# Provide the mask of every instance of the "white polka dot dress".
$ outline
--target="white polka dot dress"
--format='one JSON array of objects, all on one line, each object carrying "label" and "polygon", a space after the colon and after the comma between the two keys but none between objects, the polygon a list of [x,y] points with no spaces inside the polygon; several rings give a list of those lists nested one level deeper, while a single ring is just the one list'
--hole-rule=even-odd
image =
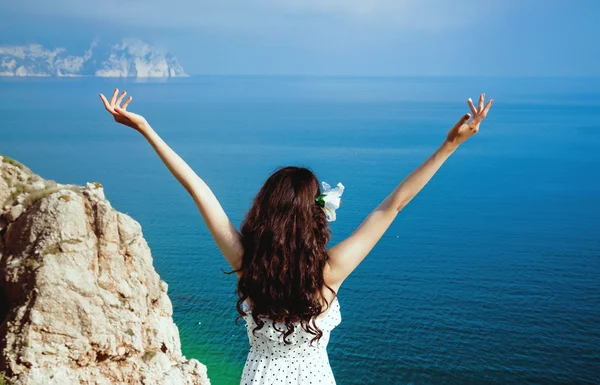
[{"label": "white polka dot dress", "polygon": [[[250,345],[250,349],[244,369],[240,385],[331,385],[336,383],[330,366],[326,349],[330,337],[330,333],[341,321],[341,315],[337,296],[332,302],[329,310],[324,315],[317,318],[316,323],[323,333],[318,343],[313,341],[312,346],[308,345],[314,336],[303,329],[298,322],[293,333],[287,339],[292,344],[286,344],[283,340],[282,333],[276,330],[270,320],[266,319],[264,326],[253,334],[252,330],[257,327],[251,315],[249,306],[244,302],[243,309],[248,314],[244,317],[246,324]],[[281,330],[285,330],[285,325],[281,323],[276,323],[276,327]]]}]

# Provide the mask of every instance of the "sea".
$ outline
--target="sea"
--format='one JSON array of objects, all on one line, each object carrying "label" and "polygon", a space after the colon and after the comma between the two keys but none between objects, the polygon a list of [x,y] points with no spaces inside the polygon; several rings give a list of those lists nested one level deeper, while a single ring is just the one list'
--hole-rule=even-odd
[{"label": "sea", "polygon": [[418,196],[404,209],[372,252],[344,283],[338,293],[343,322],[333,331],[327,352],[338,384],[600,384],[600,78],[585,78],[218,76],[194,76],[180,79],[154,80],[74,78],[0,78],[0,153],[19,160],[44,178],[66,183],[101,182],[112,205],[140,222],[160,277],[167,282],[185,355],[206,364],[213,385],[239,384],[249,344],[243,322],[235,324],[235,277],[216,247],[193,202],[138,132],[117,124],[103,108],[98,93],[110,94],[116,86],[134,97],[129,109],[145,116],[157,132],[208,183],[235,225],[239,225],[268,174],[285,165],[309,166],[321,180],[347,186],[332,229],[332,246],[351,234],[364,218],[411,172],[441,145],[449,128],[468,110],[466,100],[484,92],[496,101],[478,133],[455,152]]}]

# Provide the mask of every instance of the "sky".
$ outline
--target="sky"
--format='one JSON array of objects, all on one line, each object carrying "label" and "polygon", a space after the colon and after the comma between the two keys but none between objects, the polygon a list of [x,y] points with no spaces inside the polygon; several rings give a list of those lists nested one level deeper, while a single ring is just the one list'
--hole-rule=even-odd
[{"label": "sky", "polygon": [[195,74],[415,76],[600,76],[600,0],[326,0],[195,0],[1,0],[0,5],[0,45],[39,43],[49,48],[66,47],[72,54],[83,54],[93,41],[113,43],[123,38],[138,38],[167,50],[175,55],[188,73]]}]

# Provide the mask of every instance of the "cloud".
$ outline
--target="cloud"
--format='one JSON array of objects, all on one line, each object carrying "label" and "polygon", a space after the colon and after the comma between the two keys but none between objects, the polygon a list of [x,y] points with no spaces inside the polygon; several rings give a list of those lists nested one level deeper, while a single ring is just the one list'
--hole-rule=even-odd
[{"label": "cloud", "polygon": [[[175,51],[189,73],[300,74],[448,75],[555,74],[598,74],[598,52],[594,39],[598,34],[597,16],[600,7],[595,0],[581,0],[582,4],[575,8],[567,2],[553,2],[505,0],[181,0],[52,0],[0,1],[0,42],[19,44],[34,41],[50,46],[58,44],[82,53],[91,39],[100,38],[105,41],[114,41],[124,36],[135,36]],[[71,61],[63,64],[67,69],[76,68],[80,62]]]},{"label": "cloud", "polygon": [[490,0],[485,2],[464,0],[454,1],[425,0],[289,0],[282,2],[270,0],[263,0],[262,3],[269,8],[279,8],[282,12],[291,13],[312,13],[333,16],[351,21],[356,23],[369,22],[385,23],[389,26],[402,29],[407,28],[445,28],[454,26],[470,24],[475,20],[477,15],[481,17],[488,16],[491,9],[498,9],[502,2]]},{"label": "cloud", "polygon": [[254,30],[258,28],[289,28],[296,20],[310,18],[332,21],[349,25],[366,25],[383,27],[395,30],[412,29],[442,29],[459,27],[473,24],[508,7],[511,1],[489,0],[484,2],[473,0],[286,0],[257,0],[253,1],[241,0],[140,0],[134,1],[106,0],[101,2],[77,0],[30,0],[21,2],[4,2],[0,6],[0,10],[94,19],[99,19],[132,26],[136,25],[198,29],[215,28],[237,30]]}]

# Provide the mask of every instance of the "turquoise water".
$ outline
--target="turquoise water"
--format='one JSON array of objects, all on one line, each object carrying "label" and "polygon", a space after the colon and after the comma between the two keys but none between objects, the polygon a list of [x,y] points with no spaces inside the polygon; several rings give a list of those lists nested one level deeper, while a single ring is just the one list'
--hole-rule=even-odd
[{"label": "turquoise water", "polygon": [[334,244],[347,236],[395,185],[440,145],[449,127],[467,110],[465,99],[484,91],[497,101],[479,134],[457,151],[430,183],[401,214],[371,254],[344,284],[339,293],[343,321],[333,333],[328,353],[338,384],[517,383],[598,383],[600,371],[600,79],[235,77],[197,77],[160,83],[90,79],[4,79],[0,81],[0,152],[18,159],[44,177],[66,183],[102,182],[113,205],[141,222],[159,273],[168,282],[185,354],[206,364],[213,384],[238,384],[248,347],[243,324],[235,326],[235,278],[221,273],[227,266],[210,237],[194,205],[139,134],[112,123],[96,95],[118,86],[135,95],[131,110],[144,114],[166,141],[209,183],[236,225],[240,223],[253,197],[271,171],[289,164],[310,166],[323,181],[345,183],[344,203],[332,228]]}]

